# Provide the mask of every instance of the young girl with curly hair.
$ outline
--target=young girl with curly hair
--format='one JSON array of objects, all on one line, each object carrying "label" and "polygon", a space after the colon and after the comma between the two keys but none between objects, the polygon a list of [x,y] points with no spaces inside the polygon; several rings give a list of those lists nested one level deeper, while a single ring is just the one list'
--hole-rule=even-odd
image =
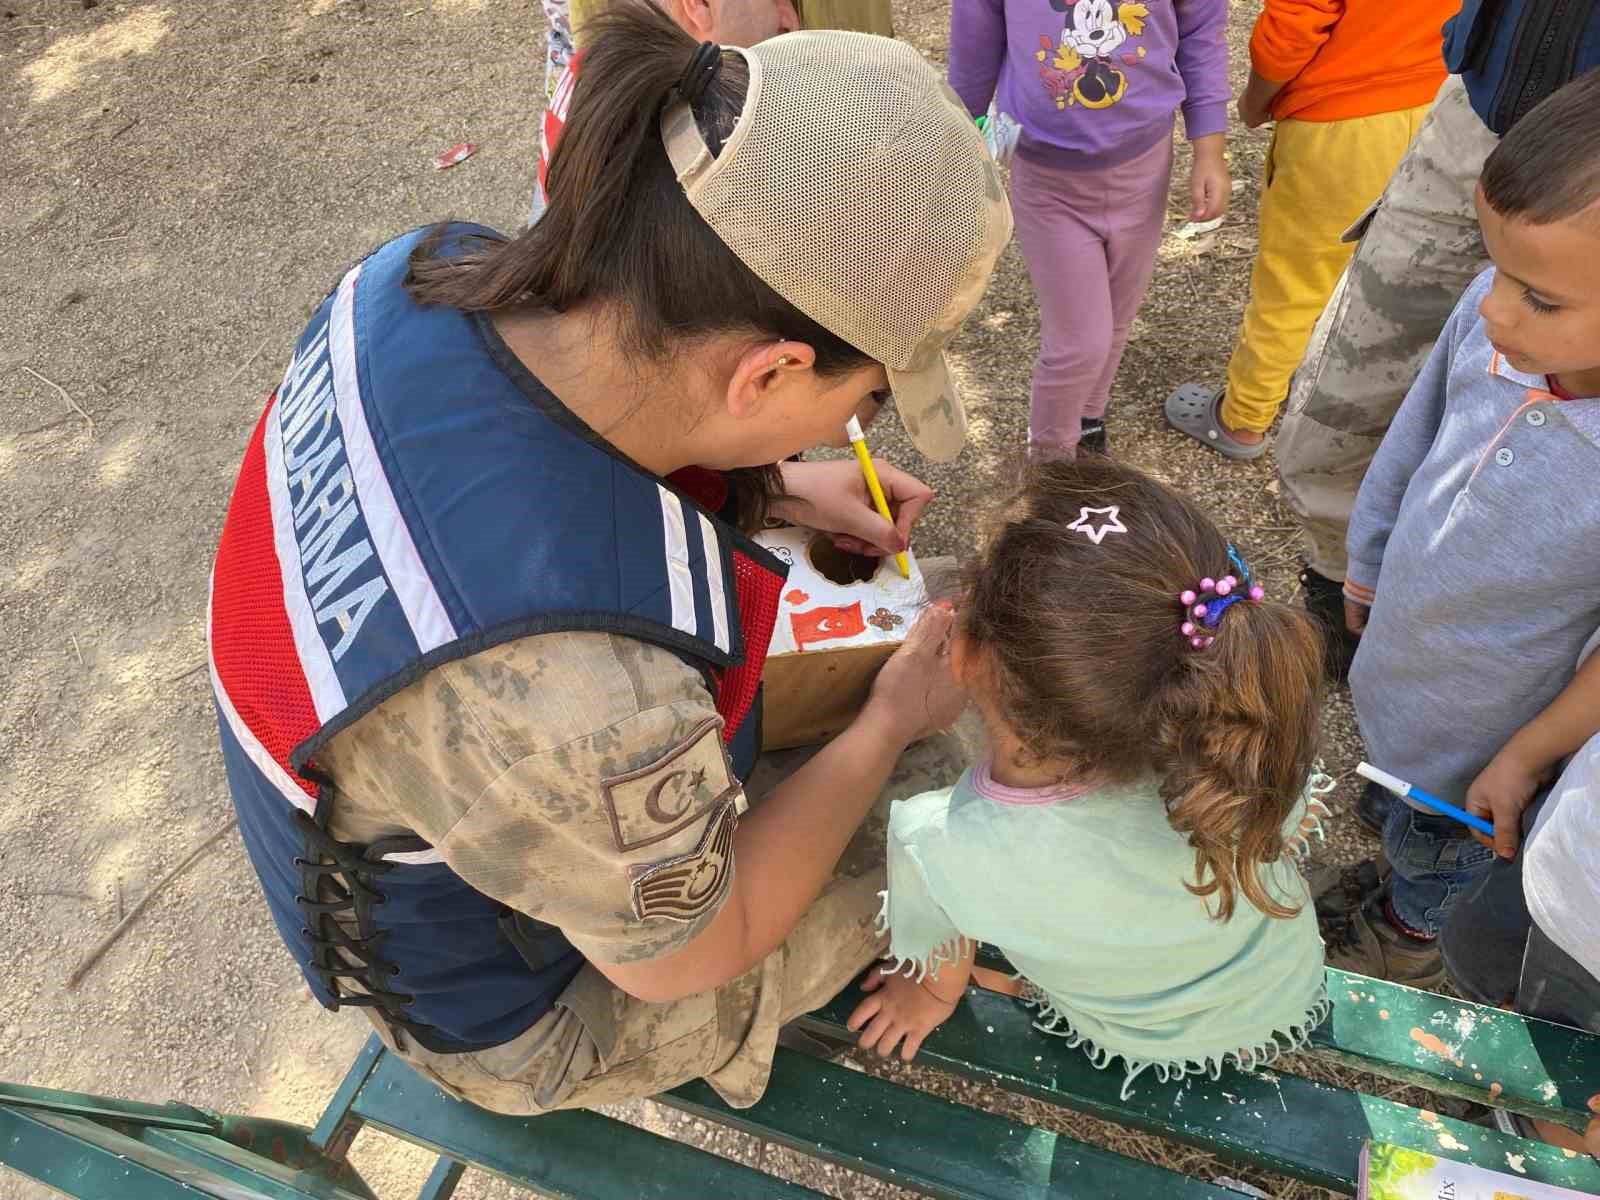
[{"label": "young girl with curly hair", "polygon": [[1100,1066],[1122,1057],[1130,1082],[1146,1068],[1165,1079],[1235,1061],[1254,1066],[1299,1043],[1324,1015],[1323,951],[1307,889],[1293,859],[1325,810],[1315,796],[1330,785],[1315,773],[1322,647],[1316,629],[1299,609],[1269,600],[1241,555],[1194,504],[1133,469],[1091,456],[1036,468],[1006,505],[959,598],[950,651],[954,673],[982,716],[991,750],[952,787],[897,804],[891,817],[884,913],[892,955],[850,1020],[865,1047],[911,1059],[926,1035],[953,1011],[973,973],[973,951],[979,940],[1002,948],[1019,973],[1013,988],[1038,1009],[1037,1027],[1083,1045]]}]

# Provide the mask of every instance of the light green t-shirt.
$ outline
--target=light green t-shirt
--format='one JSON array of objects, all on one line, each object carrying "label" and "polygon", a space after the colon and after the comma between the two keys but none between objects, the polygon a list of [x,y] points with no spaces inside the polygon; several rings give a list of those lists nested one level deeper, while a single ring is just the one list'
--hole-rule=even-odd
[{"label": "light green t-shirt", "polygon": [[[1099,1066],[1120,1055],[1128,1070],[1127,1086],[1148,1067],[1164,1080],[1195,1070],[1213,1071],[1227,1058],[1254,1067],[1299,1044],[1326,1013],[1322,946],[1307,886],[1289,854],[1261,870],[1270,894],[1301,910],[1291,919],[1268,918],[1240,895],[1230,922],[1214,921],[1203,900],[1184,888],[1195,872],[1194,853],[1168,822],[1155,777],[1081,794],[1020,791],[993,784],[983,766],[967,771],[951,789],[925,793],[893,806],[889,829],[888,882],[884,911],[896,967],[919,975],[957,957],[967,939],[1001,948],[1032,987],[1038,1027],[1081,1043]],[[1298,847],[1325,810],[1315,796],[1326,777],[1315,777],[1284,828]]]}]

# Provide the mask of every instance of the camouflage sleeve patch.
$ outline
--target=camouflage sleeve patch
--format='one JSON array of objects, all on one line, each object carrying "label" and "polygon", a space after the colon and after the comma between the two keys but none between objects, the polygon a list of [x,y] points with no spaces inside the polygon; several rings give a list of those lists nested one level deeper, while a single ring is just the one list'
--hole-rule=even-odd
[{"label": "camouflage sleeve patch", "polygon": [[719,903],[726,893],[733,874],[733,843],[737,820],[737,804],[730,798],[724,802],[709,822],[699,843],[692,852],[651,865],[630,867],[629,873],[634,914],[642,921],[657,918],[686,923],[695,921]]},{"label": "camouflage sleeve patch", "polygon": [[720,719],[713,717],[703,722],[680,743],[658,759],[634,771],[601,780],[601,789],[617,852],[627,854],[664,841],[743,794],[724,749]]}]

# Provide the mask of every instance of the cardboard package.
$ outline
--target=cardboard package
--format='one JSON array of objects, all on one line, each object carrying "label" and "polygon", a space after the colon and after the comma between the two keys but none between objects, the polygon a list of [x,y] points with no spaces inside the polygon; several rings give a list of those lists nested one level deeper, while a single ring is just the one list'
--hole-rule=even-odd
[{"label": "cardboard package", "polygon": [[892,558],[876,560],[839,552],[827,535],[799,527],[783,526],[762,532],[755,540],[791,566],[764,670],[763,750],[772,750],[819,743],[844,729],[861,709],[877,671],[903,641],[929,597],[923,574],[915,556],[909,553],[910,579],[901,576]]}]

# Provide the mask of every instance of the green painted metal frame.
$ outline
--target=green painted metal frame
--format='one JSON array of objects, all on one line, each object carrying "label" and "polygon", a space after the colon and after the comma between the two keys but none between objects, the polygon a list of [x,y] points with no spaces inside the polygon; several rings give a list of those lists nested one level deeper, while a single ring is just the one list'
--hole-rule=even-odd
[{"label": "green painted metal frame", "polygon": [[[921,1064],[992,1083],[1018,1093],[1210,1150],[1224,1158],[1353,1194],[1362,1142],[1373,1139],[1445,1154],[1505,1172],[1513,1155],[1530,1178],[1600,1194],[1600,1167],[1594,1160],[1364,1094],[1333,1087],[1280,1071],[1224,1069],[1216,1080],[1203,1075],[1163,1084],[1151,1076],[1140,1077],[1124,1100],[1121,1071],[1095,1069],[1082,1052],[1032,1028],[1029,1013],[1008,998],[972,989],[956,1013],[925,1041],[918,1060]],[[827,1007],[802,1022],[818,1033],[839,1037],[856,998],[850,989]]]},{"label": "green painted metal frame", "polygon": [[[88,1150],[76,1123],[102,1129],[90,1120],[47,1111],[0,1106],[0,1146],[5,1146],[4,1166],[64,1194],[82,1196],[114,1196],[131,1200],[194,1200],[196,1195],[205,1196],[203,1173],[194,1170],[194,1182],[175,1176],[166,1163],[151,1164],[137,1155],[122,1154],[118,1143],[91,1145]],[[246,1193],[253,1198],[260,1193]]]},{"label": "green painted metal frame", "polygon": [[197,1108],[173,1102],[161,1105],[96,1096],[23,1085],[0,1083],[0,1106],[10,1106],[82,1116],[97,1120],[126,1120],[164,1128],[187,1129],[196,1132],[213,1132],[218,1125],[215,1116]]},{"label": "green painted metal frame", "polygon": [[1446,1094],[1582,1128],[1592,1116],[1585,1102],[1600,1086],[1600,1038],[1572,1028],[1331,969],[1327,972],[1332,1014],[1312,1038],[1319,1055],[1368,1072]]},{"label": "green painted metal frame", "polygon": [[663,1103],[941,1200],[1230,1200],[1238,1200],[1243,1194],[1027,1125],[791,1051],[779,1049],[765,1098],[751,1109],[732,1109],[703,1080],[688,1084],[658,1098]]},{"label": "green painted metal frame", "polygon": [[451,1200],[466,1170],[465,1164],[447,1156],[442,1156],[436,1162],[419,1195],[418,1200]]},{"label": "green painted metal frame", "polygon": [[735,1197],[751,1200],[816,1200],[820,1193],[588,1110],[567,1110],[524,1119],[495,1113],[452,1099],[378,1044],[374,1062],[357,1061],[362,1077],[347,1105],[331,1124],[362,1123],[559,1200],[680,1200],[689,1196]]},{"label": "green painted metal frame", "polygon": [[238,1148],[214,1135],[128,1120],[110,1124],[54,1109],[0,1106],[0,1144],[6,1144],[5,1165],[67,1195],[116,1198],[120,1200],[163,1200],[207,1196],[227,1200],[362,1200],[371,1193],[346,1191],[313,1172],[291,1168]]}]

